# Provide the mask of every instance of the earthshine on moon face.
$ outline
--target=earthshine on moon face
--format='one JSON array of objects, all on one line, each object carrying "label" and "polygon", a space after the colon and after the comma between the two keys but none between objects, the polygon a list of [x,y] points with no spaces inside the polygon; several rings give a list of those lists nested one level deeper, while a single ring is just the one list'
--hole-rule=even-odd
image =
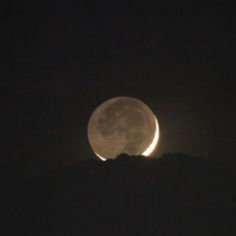
[{"label": "earthshine on moon face", "polygon": [[94,152],[101,160],[114,159],[120,154],[125,153],[129,155],[141,155],[148,156],[155,150],[159,137],[159,125],[156,117],[147,105],[137,99],[129,97],[115,97],[103,103],[94,111],[89,120],[88,129],[88,136],[89,142]]}]

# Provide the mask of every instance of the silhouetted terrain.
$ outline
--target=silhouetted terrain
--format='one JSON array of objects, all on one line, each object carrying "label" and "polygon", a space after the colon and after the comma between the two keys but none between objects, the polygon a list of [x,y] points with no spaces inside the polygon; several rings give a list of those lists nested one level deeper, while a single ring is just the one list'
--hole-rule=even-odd
[{"label": "silhouetted terrain", "polygon": [[160,158],[150,160],[139,157],[130,157],[123,155],[114,160],[104,162],[98,161],[92,161],[84,162],[55,171],[53,173],[36,178],[13,194],[5,199],[3,211],[4,217],[4,235],[77,235],[110,235],[143,235],[147,236],[158,235],[225,235],[235,235],[236,231],[234,230],[236,205],[235,204],[235,169],[223,163],[206,161],[181,154],[167,154]]}]

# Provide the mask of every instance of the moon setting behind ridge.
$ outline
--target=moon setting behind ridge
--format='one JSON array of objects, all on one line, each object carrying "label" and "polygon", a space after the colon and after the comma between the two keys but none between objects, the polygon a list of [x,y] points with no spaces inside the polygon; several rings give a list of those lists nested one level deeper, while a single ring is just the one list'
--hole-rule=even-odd
[{"label": "moon setting behind ridge", "polygon": [[129,155],[141,155],[148,156],[155,150],[159,137],[159,125],[156,117],[148,106],[139,100],[131,97],[116,97],[104,102],[94,111],[89,120],[88,127],[88,139],[91,147],[94,152],[101,160],[114,159],[120,154],[125,153]]}]

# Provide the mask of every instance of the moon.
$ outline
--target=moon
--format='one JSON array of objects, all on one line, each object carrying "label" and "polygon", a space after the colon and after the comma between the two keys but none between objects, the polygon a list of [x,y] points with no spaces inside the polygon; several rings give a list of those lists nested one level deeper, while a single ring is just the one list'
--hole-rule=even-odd
[{"label": "moon", "polygon": [[96,108],[89,119],[88,126],[88,139],[91,147],[94,152],[101,160],[114,159],[120,154],[125,153],[129,155],[139,155],[150,156],[156,147],[159,139],[159,125],[156,117],[149,107],[141,101],[135,98],[129,97],[116,97],[106,101]]}]

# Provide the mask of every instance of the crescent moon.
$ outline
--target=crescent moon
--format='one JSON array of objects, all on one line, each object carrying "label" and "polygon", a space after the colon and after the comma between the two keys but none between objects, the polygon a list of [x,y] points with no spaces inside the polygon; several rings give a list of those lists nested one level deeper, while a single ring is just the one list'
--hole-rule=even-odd
[{"label": "crescent moon", "polygon": [[156,129],[153,140],[149,146],[142,154],[142,155],[146,156],[150,156],[155,149],[157,145],[159,138],[159,126],[157,120],[157,119],[154,115],[156,125]]},{"label": "crescent moon", "polygon": [[156,116],[146,104],[137,99],[129,97],[118,97],[107,100],[99,106],[98,106],[91,116],[88,123],[88,140],[93,150],[97,157],[104,161],[108,159],[115,159],[120,153],[126,153],[133,156],[137,155],[150,156],[156,147],[159,139],[159,125]]}]

